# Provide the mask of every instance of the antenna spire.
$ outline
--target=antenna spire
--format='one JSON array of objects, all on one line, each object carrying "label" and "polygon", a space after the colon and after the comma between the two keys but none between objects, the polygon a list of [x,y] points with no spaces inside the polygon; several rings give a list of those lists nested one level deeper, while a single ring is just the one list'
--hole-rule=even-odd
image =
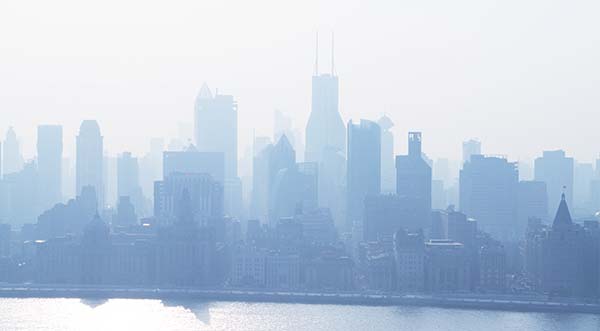
[{"label": "antenna spire", "polygon": [[333,76],[335,75],[334,58],[334,33],[332,30],[331,48],[331,75]]},{"label": "antenna spire", "polygon": [[319,75],[318,64],[318,58],[319,54],[318,49],[319,42],[318,41],[318,30],[316,33],[316,39],[315,56],[315,76],[317,76]]}]

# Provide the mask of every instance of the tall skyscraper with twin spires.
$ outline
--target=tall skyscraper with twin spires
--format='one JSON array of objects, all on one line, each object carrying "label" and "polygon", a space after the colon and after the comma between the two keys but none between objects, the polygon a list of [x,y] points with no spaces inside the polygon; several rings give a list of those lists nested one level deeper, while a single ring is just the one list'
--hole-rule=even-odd
[{"label": "tall skyscraper with twin spires", "polygon": [[323,160],[323,153],[326,148],[333,148],[341,152],[346,155],[346,128],[339,112],[339,82],[334,70],[333,38],[332,46],[331,73],[320,74],[318,64],[318,36],[317,39],[317,51],[315,63],[315,73],[312,79],[312,100],[310,117],[307,124],[306,131],[305,162],[319,162]]}]

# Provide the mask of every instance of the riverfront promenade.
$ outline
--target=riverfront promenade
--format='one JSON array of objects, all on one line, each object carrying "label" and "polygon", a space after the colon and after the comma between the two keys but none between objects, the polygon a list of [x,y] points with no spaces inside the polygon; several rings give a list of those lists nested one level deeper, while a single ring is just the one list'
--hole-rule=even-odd
[{"label": "riverfront promenade", "polygon": [[487,295],[466,294],[462,295],[383,294],[354,292],[336,293],[296,292],[222,289],[174,288],[146,288],[102,287],[51,285],[13,284],[0,284],[0,297],[33,298],[106,298],[157,299],[172,299],[218,301],[273,302],[323,304],[372,305],[373,306],[426,306],[456,308],[519,311],[553,312],[588,313],[600,314],[600,305],[596,302],[585,302],[568,299],[555,299],[549,300],[543,296],[527,296]]}]

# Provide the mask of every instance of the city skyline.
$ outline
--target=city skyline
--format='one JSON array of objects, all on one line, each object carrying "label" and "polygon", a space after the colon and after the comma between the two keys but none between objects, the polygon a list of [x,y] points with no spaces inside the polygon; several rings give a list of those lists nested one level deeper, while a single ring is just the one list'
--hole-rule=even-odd
[{"label": "city skyline", "polygon": [[[523,158],[531,162],[543,150],[565,149],[579,160],[592,161],[599,151],[584,141],[597,138],[592,124],[598,104],[592,88],[600,71],[595,62],[595,21],[591,16],[599,4],[591,3],[569,6],[535,1],[524,6],[466,1],[455,3],[372,5],[367,8],[362,1],[324,4],[310,3],[288,7],[268,1],[242,7],[253,13],[268,5],[282,14],[264,16],[264,23],[252,25],[244,15],[234,14],[240,23],[232,27],[218,20],[225,15],[227,4],[195,4],[182,0],[179,7],[165,9],[151,3],[143,7],[137,27],[128,24],[127,17],[138,9],[137,1],[128,1],[116,12],[113,3],[91,10],[65,0],[51,6],[40,3],[29,10],[20,4],[3,5],[0,23],[20,31],[22,36],[1,34],[0,107],[7,124],[0,128],[0,137],[11,124],[21,138],[26,158],[31,158],[35,149],[35,127],[39,124],[63,124],[64,154],[72,157],[75,149],[73,140],[82,119],[95,119],[100,123],[111,156],[128,150],[139,156],[147,150],[149,137],[177,137],[178,122],[189,128],[194,100],[204,82],[236,98],[239,106],[239,156],[251,143],[253,133],[270,136],[273,110],[278,109],[291,115],[295,128],[304,128],[310,113],[310,82],[314,64],[314,33],[320,31],[322,72],[329,71],[330,33],[336,31],[336,72],[340,80],[340,110],[344,124],[351,119],[377,119],[386,113],[394,123],[396,154],[406,153],[402,139],[408,131],[419,130],[428,137],[424,147],[430,156],[460,160],[460,142],[472,138],[480,138],[486,154],[507,154],[512,162]],[[128,123],[144,118],[143,137],[128,131]],[[548,122],[543,128],[537,127],[533,136],[526,124],[543,118]],[[68,4],[73,15],[66,17],[59,10]],[[508,28],[503,18],[518,11]],[[569,29],[564,30],[553,24],[560,18]],[[471,17],[460,13],[465,7],[475,12]],[[578,118],[577,125],[563,126],[571,118]],[[367,25],[367,29],[355,27],[357,20]],[[103,15],[112,18],[116,25],[111,27]],[[69,38],[82,38],[76,47]],[[132,45],[125,43],[126,38],[139,40]],[[45,15],[62,18],[51,22]],[[486,24],[480,26],[480,17],[486,17]],[[208,31],[220,30],[218,37]],[[574,14],[562,17],[565,11]],[[72,32],[71,25],[80,26]]]}]

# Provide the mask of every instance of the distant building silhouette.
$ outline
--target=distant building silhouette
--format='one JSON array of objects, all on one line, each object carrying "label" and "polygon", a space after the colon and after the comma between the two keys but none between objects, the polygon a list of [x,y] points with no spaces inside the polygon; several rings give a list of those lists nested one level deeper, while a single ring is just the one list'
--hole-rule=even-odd
[{"label": "distant building silhouette", "polygon": [[470,140],[463,142],[462,146],[463,162],[464,163],[470,161],[472,155],[481,155],[481,142],[478,140],[474,139],[470,139]]},{"label": "distant building silhouette", "polygon": [[2,174],[6,175],[9,174],[19,172],[23,167],[23,163],[24,163],[20,148],[20,145],[13,127],[9,127],[6,136],[3,146],[2,168]]},{"label": "distant building silhouette", "polygon": [[523,238],[525,235],[529,218],[536,218],[544,221],[548,220],[548,200],[546,186],[546,182],[536,181],[520,181],[518,188],[517,216],[518,218],[518,232]]},{"label": "distant building silhouette", "polygon": [[378,120],[378,124],[381,129],[381,187],[382,193],[392,193],[396,192],[396,175],[394,151],[394,138],[393,133],[389,130],[395,125],[387,115],[385,115]]},{"label": "distant building silhouette", "polygon": [[232,95],[222,95],[217,92],[214,96],[206,84],[203,85],[196,99],[195,110],[195,132],[196,146],[199,152],[216,152],[224,154],[225,173],[224,174],[226,179],[232,179],[237,177],[237,131],[238,127],[237,104]]},{"label": "distant building silhouette", "polygon": [[76,191],[77,195],[81,195],[83,187],[88,186],[93,186],[98,202],[98,207],[102,209],[104,206],[104,194],[103,165],[104,161],[103,154],[103,140],[98,123],[93,120],[86,120],[82,122],[79,133],[76,140]]},{"label": "distant building silhouette", "polygon": [[364,214],[365,198],[370,195],[378,195],[381,191],[381,132],[379,126],[374,122],[366,120],[361,120],[357,125],[350,121],[348,123],[348,148],[347,171],[347,218],[346,231],[351,231],[355,227],[356,240],[361,240],[362,236],[362,225]]},{"label": "distant building silhouette", "polygon": [[565,152],[560,149],[555,151],[544,151],[543,156],[535,159],[534,176],[536,181],[541,181],[546,183],[548,198],[548,215],[552,215],[560,203],[555,199],[564,191],[567,204],[573,205],[574,166],[574,160],[570,157],[566,157]]},{"label": "distant building silhouette", "polygon": [[145,199],[140,184],[139,167],[138,158],[134,157],[128,152],[124,152],[117,160],[117,190],[118,200],[119,204],[123,197],[128,197],[130,202],[132,203],[136,211],[140,214],[146,216],[145,203]]},{"label": "distant building silhouette", "polygon": [[[421,225],[417,228],[425,228],[429,226],[430,222],[432,203],[432,171],[431,167],[422,156],[422,149],[421,147],[422,137],[420,132],[409,132],[408,137],[408,155],[401,155],[396,157],[396,191],[398,196],[410,198],[415,205],[415,222]],[[412,227],[412,231],[417,230]]]},{"label": "distant building silhouette", "polygon": [[37,145],[38,177],[40,187],[39,192],[39,202],[41,210],[46,210],[58,203],[62,201],[62,161],[63,143],[62,126],[54,125],[40,125],[38,129]]},{"label": "distant building silhouette", "polygon": [[490,157],[479,155],[472,155],[470,161],[466,162],[460,172],[460,211],[477,220],[480,228],[484,231],[501,240],[514,240],[523,236],[517,232],[520,227],[516,224],[517,214],[518,171],[515,163],[508,162],[505,158],[497,157]]},{"label": "distant building silhouette", "polygon": [[321,162],[325,148],[330,147],[334,148],[346,155],[346,128],[339,112],[339,85],[338,78],[333,70],[330,74],[319,74],[318,65],[318,50],[315,67],[315,74],[312,78],[312,96],[311,111],[306,128],[306,143],[305,162]]}]

